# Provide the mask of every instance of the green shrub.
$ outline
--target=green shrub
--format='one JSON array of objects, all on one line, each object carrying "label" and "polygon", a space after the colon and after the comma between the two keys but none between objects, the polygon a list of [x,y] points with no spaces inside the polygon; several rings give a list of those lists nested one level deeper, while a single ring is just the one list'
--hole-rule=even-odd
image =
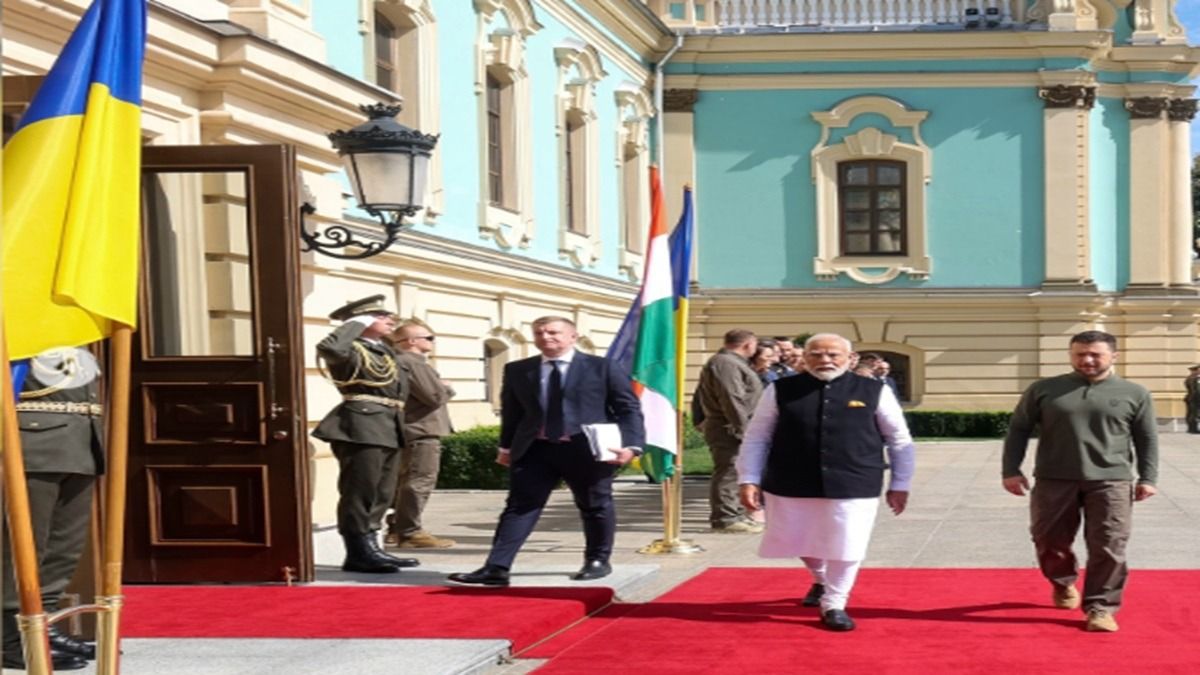
[{"label": "green shrub", "polygon": [[926,410],[912,410],[905,413],[911,434],[915,437],[1001,438],[1007,433],[1012,412],[999,412],[995,411],[979,412],[938,411]]},{"label": "green shrub", "polygon": [[701,430],[695,427],[692,423],[690,414],[684,413],[684,425],[683,444],[684,448],[683,461],[683,475],[696,475],[711,476],[713,467],[712,459],[706,441]]},{"label": "green shrub", "polygon": [[[494,462],[499,440],[499,426],[481,426],[449,435],[442,439],[442,456],[438,484],[438,489],[508,489],[508,470]],[[905,413],[913,437],[999,438],[1006,434],[1011,412],[962,412],[914,410]],[[684,475],[711,475],[712,467],[711,457],[702,433],[691,424],[690,416],[684,415]],[[637,472],[627,468],[626,473]]]},{"label": "green shrub", "polygon": [[480,426],[443,437],[441,464],[437,488],[442,489],[508,489],[508,470],[494,461],[499,443],[499,426]]}]

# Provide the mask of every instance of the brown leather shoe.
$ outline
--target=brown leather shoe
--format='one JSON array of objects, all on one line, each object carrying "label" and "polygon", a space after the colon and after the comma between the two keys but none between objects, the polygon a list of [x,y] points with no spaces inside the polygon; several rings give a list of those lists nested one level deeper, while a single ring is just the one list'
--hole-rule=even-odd
[{"label": "brown leather shoe", "polygon": [[1113,616],[1109,611],[1099,608],[1093,608],[1087,611],[1087,617],[1085,627],[1088,632],[1114,632],[1118,631],[1119,627]]},{"label": "brown leather shoe", "polygon": [[422,530],[408,537],[400,538],[396,546],[401,549],[442,549],[454,546],[456,542],[451,539],[437,537],[428,532]]},{"label": "brown leather shoe", "polygon": [[1080,605],[1081,597],[1079,592],[1074,585],[1066,586],[1060,586],[1054,583],[1052,594],[1053,603],[1056,608],[1065,609],[1077,609]]}]

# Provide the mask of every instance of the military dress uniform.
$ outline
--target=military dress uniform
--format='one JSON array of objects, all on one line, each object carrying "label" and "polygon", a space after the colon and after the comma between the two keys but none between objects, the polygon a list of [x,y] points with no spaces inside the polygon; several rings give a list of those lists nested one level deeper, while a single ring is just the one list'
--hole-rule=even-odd
[{"label": "military dress uniform", "polygon": [[329,443],[339,462],[337,526],[347,548],[343,570],[376,573],[395,572],[398,568],[416,566],[417,560],[391,556],[382,550],[377,537],[385,514],[392,502],[399,468],[400,450],[403,446],[404,403],[407,396],[407,378],[390,346],[383,341],[361,337],[370,323],[353,320],[361,316],[376,316],[387,313],[382,304],[383,296],[378,295],[351,303],[333,312],[329,317],[345,322],[317,345],[318,360],[323,362],[327,377],[336,385],[343,399],[319,424],[312,435]]},{"label": "military dress uniform", "polygon": [[[51,350],[32,358],[17,406],[43,606],[53,612],[74,573],[86,544],[91,520],[94,484],[104,469],[102,409],[99,400],[99,367],[91,353],[83,347]],[[10,554],[4,554],[4,666],[15,668],[24,667],[15,618],[20,604]],[[83,668],[85,658],[94,658],[95,646],[63,635],[51,626],[51,644],[55,670]],[[6,548],[11,549],[5,519],[4,534]]]}]

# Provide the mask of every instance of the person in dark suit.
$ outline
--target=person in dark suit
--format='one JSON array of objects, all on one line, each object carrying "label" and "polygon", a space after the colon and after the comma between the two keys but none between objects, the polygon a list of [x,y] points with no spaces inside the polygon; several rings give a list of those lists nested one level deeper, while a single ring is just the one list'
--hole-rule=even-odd
[{"label": "person in dark suit", "polygon": [[[510,468],[510,491],[493,539],[492,549],[484,566],[474,572],[450,574],[450,581],[499,587],[509,585],[509,571],[519,550],[532,531],[555,485],[562,479],[570,489],[582,518],[586,545],[583,566],[572,578],[576,580],[598,579],[611,573],[610,559],[615,533],[616,515],[612,497],[612,480],[617,468],[641,453],[644,437],[644,423],[638,399],[634,396],[629,375],[607,359],[575,351],[576,327],[568,318],[549,316],[533,321],[534,343],[542,354],[505,365],[501,397],[501,434],[497,462]],[[613,448],[617,458],[604,462],[595,460],[581,426],[596,423],[617,423],[623,448]]]},{"label": "person in dark suit", "polygon": [[[47,612],[54,611],[74,573],[87,542],[91,519],[95,478],[103,472],[102,427],[98,381],[100,369],[93,355],[83,347],[49,350],[31,359],[17,407],[43,606]],[[10,554],[3,556],[4,577],[3,604],[3,668],[25,669],[25,664],[16,617],[20,606]],[[95,644],[75,639],[49,626],[52,663],[54,670],[84,669],[87,659],[95,659]],[[11,550],[6,518],[4,522],[4,547]]]},{"label": "person in dark suit", "polygon": [[339,462],[337,526],[347,548],[342,570],[369,573],[393,573],[404,567],[418,566],[417,559],[395,557],[383,551],[378,539],[384,516],[393,500],[403,439],[404,407],[407,394],[407,377],[391,347],[382,338],[396,329],[396,317],[384,308],[382,294],[349,303],[330,314],[330,318],[344,322],[317,345],[318,362],[324,361],[323,373],[338,388],[343,400],[319,424],[312,435],[331,444],[332,450]]}]

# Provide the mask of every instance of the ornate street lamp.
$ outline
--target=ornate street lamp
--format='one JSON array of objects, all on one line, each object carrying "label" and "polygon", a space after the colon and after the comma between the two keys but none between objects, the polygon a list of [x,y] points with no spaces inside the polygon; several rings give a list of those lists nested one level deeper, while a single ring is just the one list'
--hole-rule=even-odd
[{"label": "ornate street lamp", "polygon": [[[358,241],[346,225],[330,225],[320,232],[309,232],[302,216],[300,235],[305,245],[302,251],[314,250],[325,255],[347,259],[359,259],[376,255],[389,247],[397,238],[403,226],[403,218],[414,214],[421,209],[428,177],[430,157],[438,139],[437,135],[426,134],[400,124],[394,118],[402,109],[398,104],[379,103],[358,106],[368,117],[366,122],[348,131],[338,130],[327,135],[342,158],[360,208],[378,218],[384,230],[384,241]],[[307,203],[301,208],[304,214],[311,215],[316,209]],[[344,250],[351,246],[361,248],[361,252],[349,253]]]}]

